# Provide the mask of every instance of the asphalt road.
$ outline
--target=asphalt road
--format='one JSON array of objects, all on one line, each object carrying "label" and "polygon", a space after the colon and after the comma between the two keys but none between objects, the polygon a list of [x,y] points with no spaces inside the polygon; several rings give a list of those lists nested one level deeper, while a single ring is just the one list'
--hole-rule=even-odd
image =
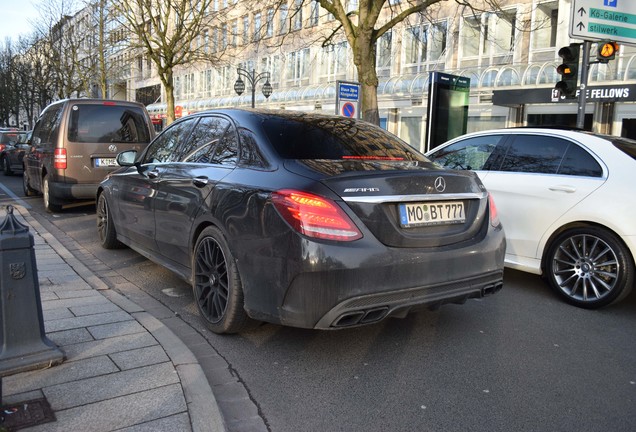
[{"label": "asphalt road", "polygon": [[636,431],[636,289],[623,303],[596,311],[582,310],[561,302],[537,276],[506,270],[504,289],[495,296],[395,319],[362,328],[334,331],[311,331],[266,324],[244,335],[220,336],[207,332],[198,318],[188,284],[130,250],[104,251],[96,242],[94,206],[77,207],[52,216],[43,211],[40,198],[21,197],[21,177],[0,177],[0,206],[13,202],[31,206],[30,211],[45,217],[118,273],[169,307],[203,335],[227,361],[244,384],[269,430],[274,432],[327,431]]}]

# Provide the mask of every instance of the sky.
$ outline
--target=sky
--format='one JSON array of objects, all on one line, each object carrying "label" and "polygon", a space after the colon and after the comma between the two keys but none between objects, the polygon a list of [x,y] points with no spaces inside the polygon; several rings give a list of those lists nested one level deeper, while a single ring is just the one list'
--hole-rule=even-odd
[{"label": "sky", "polygon": [[33,20],[39,15],[34,5],[36,0],[0,0],[0,42],[4,43],[7,36],[17,42],[18,35],[26,36],[32,32],[33,27],[28,20]]}]

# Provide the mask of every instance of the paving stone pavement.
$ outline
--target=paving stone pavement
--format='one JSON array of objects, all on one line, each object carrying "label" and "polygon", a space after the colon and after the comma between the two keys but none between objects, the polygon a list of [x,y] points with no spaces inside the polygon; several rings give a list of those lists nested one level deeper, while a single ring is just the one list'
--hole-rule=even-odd
[{"label": "paving stone pavement", "polygon": [[[2,404],[7,406],[45,397],[55,414],[56,421],[27,428],[22,431],[89,431],[93,432],[122,431],[131,432],[154,431],[226,431],[226,426],[211,388],[201,366],[192,352],[166,325],[128,298],[111,289],[79,261],[23,208],[17,205],[14,214],[20,222],[28,226],[34,237],[37,271],[46,336],[65,353],[65,360],[59,365],[2,377]],[[6,212],[0,208],[0,221],[5,219]]]}]

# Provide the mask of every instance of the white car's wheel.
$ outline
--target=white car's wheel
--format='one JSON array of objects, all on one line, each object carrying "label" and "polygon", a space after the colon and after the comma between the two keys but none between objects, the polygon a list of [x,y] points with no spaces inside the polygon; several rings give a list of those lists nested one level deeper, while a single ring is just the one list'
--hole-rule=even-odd
[{"label": "white car's wheel", "polygon": [[606,230],[595,227],[587,227],[568,230],[558,236],[551,244],[545,261],[546,267],[546,276],[551,287],[568,302],[577,306],[585,308],[599,308],[620,300],[629,294],[634,284],[634,262],[629,250],[616,235]]}]

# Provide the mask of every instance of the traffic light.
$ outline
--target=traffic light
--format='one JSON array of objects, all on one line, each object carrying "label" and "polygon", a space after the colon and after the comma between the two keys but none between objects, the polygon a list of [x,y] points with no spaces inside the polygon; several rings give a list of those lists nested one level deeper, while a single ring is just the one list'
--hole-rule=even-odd
[{"label": "traffic light", "polygon": [[576,98],[576,94],[578,78],[580,49],[580,44],[574,43],[562,48],[558,51],[558,55],[563,59],[563,63],[557,67],[557,73],[561,76],[561,80],[555,85],[555,89],[558,89],[565,98],[569,99]]},{"label": "traffic light", "polygon": [[605,41],[598,42],[597,60],[601,63],[607,63],[611,60],[615,59],[615,56],[618,51],[619,47],[616,42],[612,41],[605,40]]}]

